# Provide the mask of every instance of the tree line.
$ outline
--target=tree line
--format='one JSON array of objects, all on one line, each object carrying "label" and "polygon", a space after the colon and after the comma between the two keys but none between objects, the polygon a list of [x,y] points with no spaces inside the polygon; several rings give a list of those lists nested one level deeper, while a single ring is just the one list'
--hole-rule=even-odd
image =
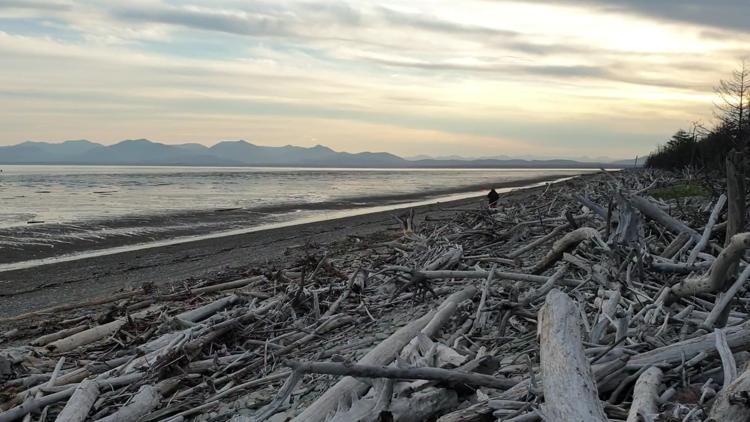
[{"label": "tree line", "polygon": [[717,95],[714,113],[717,118],[717,124],[710,130],[695,122],[690,130],[680,129],[664,144],[648,156],[645,163],[647,167],[675,170],[689,168],[696,171],[707,172],[724,171],[727,157],[734,154],[748,155],[750,143],[750,69],[743,60],[739,68],[734,71],[729,79],[723,80],[714,88]]}]

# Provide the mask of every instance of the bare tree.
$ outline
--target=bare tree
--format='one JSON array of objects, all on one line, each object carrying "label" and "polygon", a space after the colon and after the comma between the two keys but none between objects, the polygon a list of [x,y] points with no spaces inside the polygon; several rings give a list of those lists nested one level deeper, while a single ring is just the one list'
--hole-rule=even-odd
[{"label": "bare tree", "polygon": [[745,134],[750,119],[748,115],[750,110],[748,102],[750,101],[750,68],[747,67],[745,60],[743,60],[739,69],[733,71],[731,78],[727,80],[721,80],[719,85],[713,89],[719,97],[719,101],[715,105],[716,109],[715,114],[720,119],[731,129],[734,134],[734,143],[735,147],[743,148],[745,141]]}]

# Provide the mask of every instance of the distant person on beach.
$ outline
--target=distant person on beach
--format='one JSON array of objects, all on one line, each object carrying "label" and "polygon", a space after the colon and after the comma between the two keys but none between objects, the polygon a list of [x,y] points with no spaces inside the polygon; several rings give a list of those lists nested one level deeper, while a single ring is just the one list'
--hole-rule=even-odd
[{"label": "distant person on beach", "polygon": [[493,187],[487,195],[489,206],[491,208],[495,208],[500,197],[499,195]]}]

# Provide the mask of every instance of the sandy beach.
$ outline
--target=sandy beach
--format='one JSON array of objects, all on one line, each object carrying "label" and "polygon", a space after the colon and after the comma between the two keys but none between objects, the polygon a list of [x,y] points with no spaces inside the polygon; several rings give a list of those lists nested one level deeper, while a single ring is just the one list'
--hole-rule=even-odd
[{"label": "sandy beach", "polygon": [[[301,254],[306,243],[330,243],[353,237],[373,236],[398,229],[398,225],[393,217],[397,210],[386,211],[322,221],[156,247],[0,272],[0,316],[11,316],[28,311],[105,295],[149,283],[161,284],[189,279],[236,276],[254,264],[263,263],[283,262]],[[462,209],[478,207],[483,197],[477,196],[471,198],[420,206],[415,208],[419,218],[438,218],[447,217]],[[60,248],[53,251],[48,248],[31,246],[25,253],[38,259],[61,254]],[[102,249],[133,243],[136,238],[108,238],[97,246]],[[68,254],[91,249],[90,242],[74,242],[62,246],[64,254]],[[546,180],[556,180],[558,175],[544,178],[501,184],[498,188],[535,185]],[[536,188],[530,188],[502,195],[504,201],[518,201]],[[7,262],[20,258],[9,254],[2,258]],[[227,218],[213,213],[208,218]],[[185,214],[185,218],[198,219],[195,215]],[[225,213],[242,213],[241,209]]]}]

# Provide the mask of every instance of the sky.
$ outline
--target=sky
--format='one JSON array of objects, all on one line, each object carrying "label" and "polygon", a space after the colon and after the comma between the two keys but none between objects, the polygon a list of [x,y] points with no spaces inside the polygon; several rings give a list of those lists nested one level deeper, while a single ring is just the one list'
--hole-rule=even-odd
[{"label": "sky", "polygon": [[0,146],[31,140],[87,139],[107,144],[140,137],[171,144],[197,142],[209,145],[221,140],[242,139],[261,145],[325,145],[341,151],[387,151],[402,155],[585,157],[629,158],[647,153],[678,129],[698,120],[708,125],[712,122],[713,86],[737,67],[750,45],[750,3],[746,0],[617,0],[509,1],[495,0],[401,1],[79,0],[0,0]]}]

